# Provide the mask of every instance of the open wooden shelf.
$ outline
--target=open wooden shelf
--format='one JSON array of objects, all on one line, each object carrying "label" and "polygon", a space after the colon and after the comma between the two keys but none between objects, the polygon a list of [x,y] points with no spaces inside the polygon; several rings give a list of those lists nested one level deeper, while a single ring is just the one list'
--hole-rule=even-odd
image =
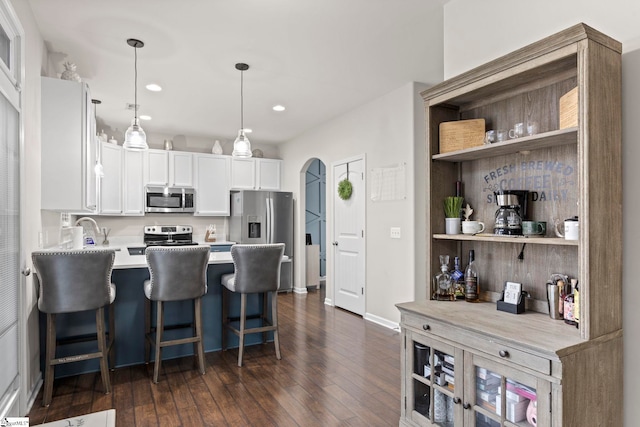
[{"label": "open wooden shelf", "polygon": [[578,240],[567,240],[562,238],[550,237],[515,236],[497,235],[486,233],[473,235],[459,234],[454,235],[444,234],[434,234],[433,239],[444,240],[471,241],[502,242],[507,243],[527,243],[545,245],[553,245],[578,246]]},{"label": "open wooden shelf", "polygon": [[557,130],[495,143],[447,153],[433,155],[432,160],[455,162],[474,160],[502,155],[513,154],[520,152],[573,144],[577,144],[577,127]]}]

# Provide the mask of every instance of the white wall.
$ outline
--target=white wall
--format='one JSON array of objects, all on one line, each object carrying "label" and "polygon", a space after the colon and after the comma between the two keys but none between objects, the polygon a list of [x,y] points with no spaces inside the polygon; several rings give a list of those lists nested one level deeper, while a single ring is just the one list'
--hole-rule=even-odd
[{"label": "white wall", "polygon": [[[326,124],[282,145],[279,150],[285,163],[283,181],[296,196],[296,256],[298,260],[304,258],[304,205],[299,198],[304,182],[303,175],[310,160],[317,157],[327,165],[327,240],[332,241],[333,218],[331,214],[337,186],[332,177],[332,164],[340,160],[362,154],[366,154],[367,176],[367,196],[370,192],[370,172],[372,168],[393,166],[402,163],[406,163],[407,195],[406,200],[373,202],[367,197],[366,210],[366,316],[373,321],[399,323],[399,314],[393,305],[399,302],[413,300],[416,296],[415,286],[420,287],[419,295],[425,285],[424,278],[416,278],[416,263],[424,263],[424,259],[416,259],[415,245],[424,245],[424,240],[414,234],[416,220],[424,221],[424,215],[416,219],[415,174],[415,146],[423,144],[424,131],[416,136],[416,129],[424,129],[424,114],[419,91],[427,86],[411,83],[337,118]],[[327,260],[327,298],[333,300],[333,253],[328,249]],[[403,237],[397,241],[389,238],[390,227],[401,227]],[[301,263],[296,262],[295,283],[303,283]]]},{"label": "white wall", "polygon": [[633,184],[640,181],[640,170],[636,166],[640,160],[640,146],[637,139],[640,131],[640,83],[637,78],[640,74],[640,2],[625,0],[540,0],[534,3],[517,0],[453,0],[445,5],[444,38],[445,78],[458,74],[504,54],[578,23],[583,22],[623,43],[623,199],[623,228],[625,232],[623,243],[623,311],[625,376],[624,391],[624,426],[636,426],[640,417],[640,367],[636,362],[640,357],[640,341],[637,334],[640,329],[640,311],[636,307],[640,297],[640,287],[634,270],[630,267],[640,256],[640,233],[628,224],[640,209],[640,199]]}]

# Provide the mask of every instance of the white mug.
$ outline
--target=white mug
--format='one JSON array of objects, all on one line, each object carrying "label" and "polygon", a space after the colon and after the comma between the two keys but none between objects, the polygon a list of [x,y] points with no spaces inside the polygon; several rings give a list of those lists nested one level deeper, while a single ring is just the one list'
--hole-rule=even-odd
[{"label": "white mug", "polygon": [[571,217],[573,218],[566,219],[563,223],[563,232],[560,231],[560,221],[557,221],[555,225],[555,232],[556,236],[564,238],[566,240],[579,240],[579,224],[578,217]]},{"label": "white mug", "polygon": [[470,220],[466,220],[461,222],[462,226],[462,233],[465,234],[475,234],[483,232],[485,229],[485,225],[484,223],[480,221]]}]

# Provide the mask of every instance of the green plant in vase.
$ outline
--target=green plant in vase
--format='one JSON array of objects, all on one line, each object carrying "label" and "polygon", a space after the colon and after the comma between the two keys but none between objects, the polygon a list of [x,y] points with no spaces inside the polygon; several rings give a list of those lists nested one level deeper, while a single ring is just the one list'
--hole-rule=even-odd
[{"label": "green plant in vase", "polygon": [[444,200],[445,226],[445,230],[446,234],[460,234],[461,230],[460,231],[461,226],[460,215],[461,210],[463,201],[463,197],[455,196],[447,196]]},{"label": "green plant in vase", "polygon": [[462,209],[463,197],[455,196],[447,196],[444,200],[444,210],[446,218],[459,218],[461,209]]}]

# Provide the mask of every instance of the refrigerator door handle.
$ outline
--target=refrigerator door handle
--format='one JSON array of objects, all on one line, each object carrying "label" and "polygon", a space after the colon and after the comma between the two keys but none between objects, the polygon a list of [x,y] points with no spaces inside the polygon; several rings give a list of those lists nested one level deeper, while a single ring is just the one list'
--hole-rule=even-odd
[{"label": "refrigerator door handle", "polygon": [[266,199],[266,243],[272,243],[272,227],[273,215],[271,199],[272,198],[268,197]]}]

